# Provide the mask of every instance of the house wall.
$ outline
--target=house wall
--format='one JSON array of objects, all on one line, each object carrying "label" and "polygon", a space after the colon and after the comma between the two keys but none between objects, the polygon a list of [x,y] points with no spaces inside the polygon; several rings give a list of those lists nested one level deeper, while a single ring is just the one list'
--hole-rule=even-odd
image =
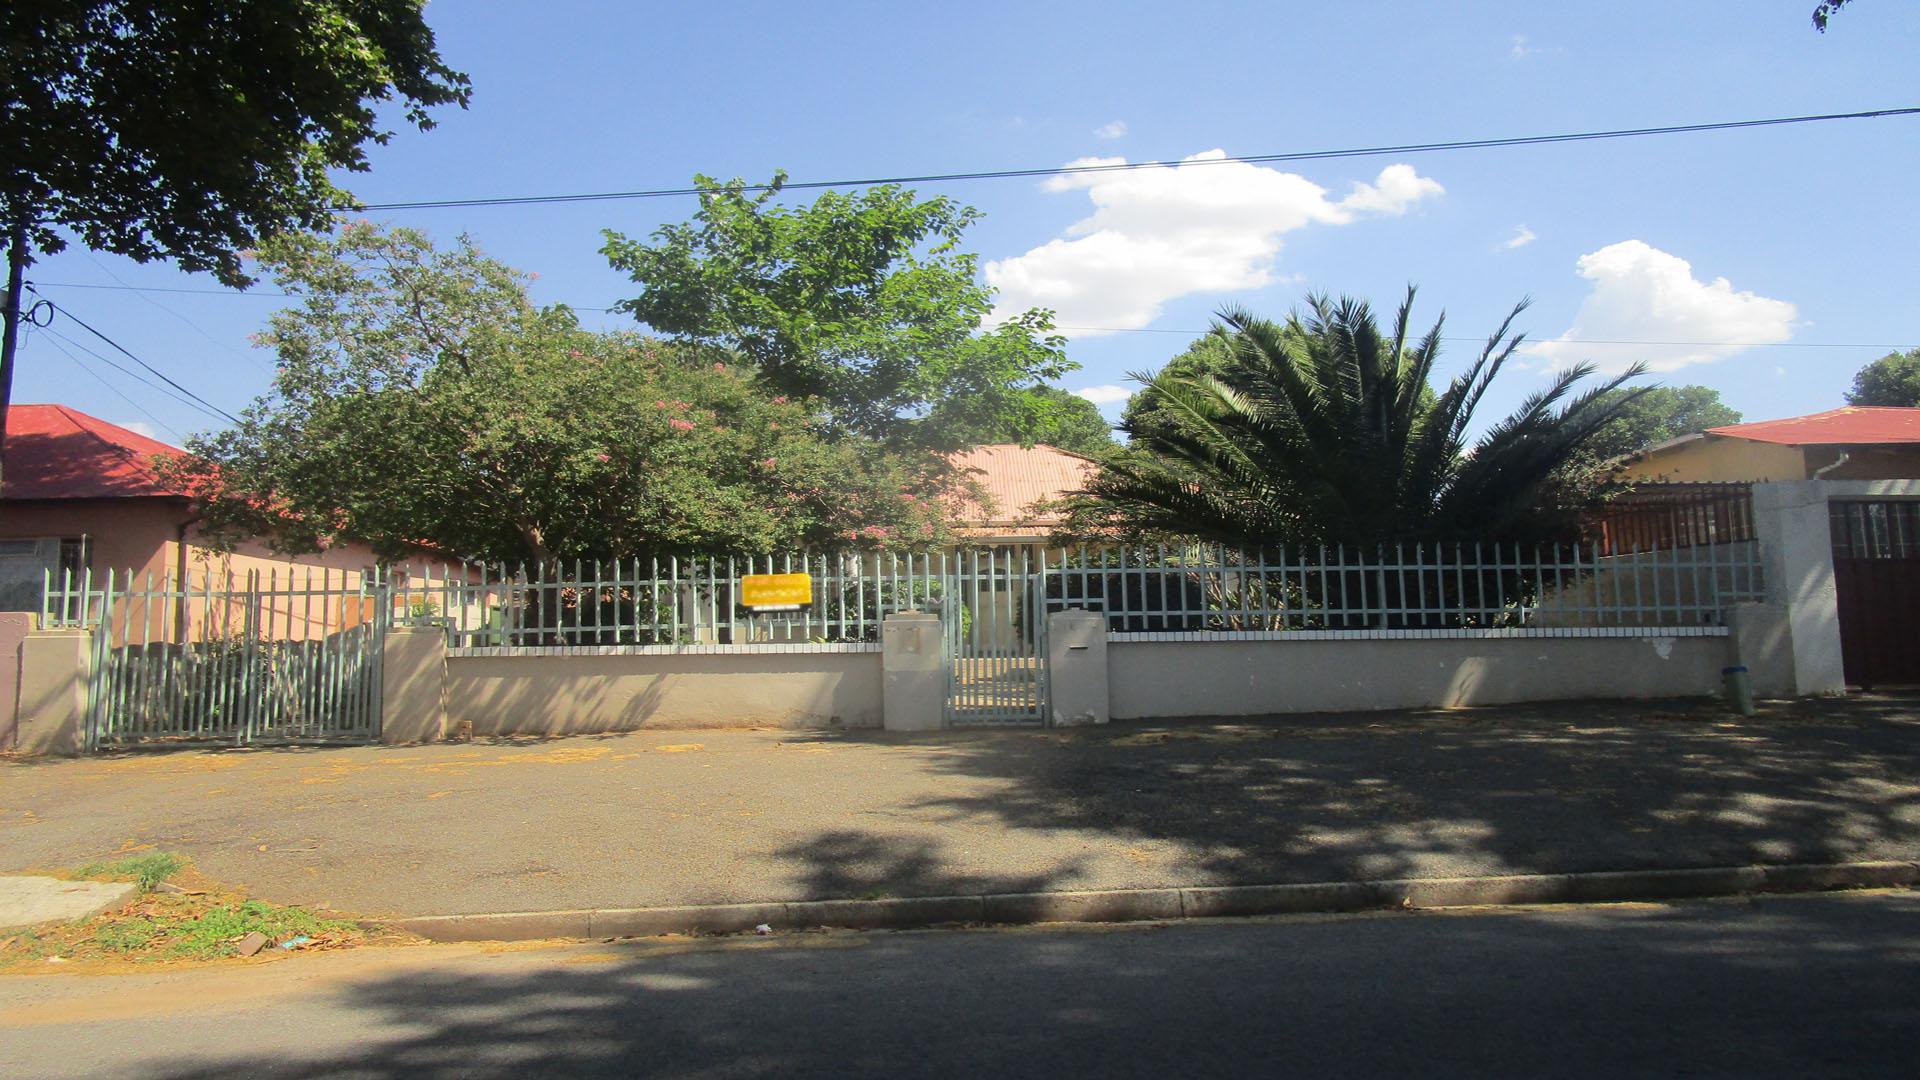
[{"label": "house wall", "polygon": [[629,647],[583,648],[559,656],[549,649],[458,650],[446,660],[445,713],[449,726],[472,721],[474,735],[560,735],[662,728],[739,727],[820,728],[868,728],[880,726],[882,715],[882,656],[876,646],[774,646],[782,652],[746,647],[716,647],[702,652]]},{"label": "house wall", "polygon": [[1668,449],[1652,453],[1629,465],[1629,479],[1641,481],[1686,482],[1735,482],[1799,480],[1808,476],[1806,455],[1801,448],[1739,439],[1706,436]]},{"label": "house wall", "polygon": [[1113,718],[1221,716],[1473,706],[1583,698],[1652,698],[1708,695],[1720,689],[1723,668],[1732,662],[1725,631],[1703,636],[1469,637],[1242,641],[1130,641],[1120,634],[1109,640],[1109,700]]}]

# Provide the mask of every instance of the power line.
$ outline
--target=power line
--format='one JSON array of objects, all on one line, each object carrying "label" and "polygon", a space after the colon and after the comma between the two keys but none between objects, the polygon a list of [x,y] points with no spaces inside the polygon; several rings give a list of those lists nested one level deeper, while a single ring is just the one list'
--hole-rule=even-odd
[{"label": "power line", "polygon": [[[1606,140],[1864,119],[1875,119],[1920,114],[1920,106],[1876,110],[1544,135],[1401,144],[1344,149],[1241,155],[1185,161],[1167,160],[923,174],[824,181],[791,182],[780,185],[782,190],[870,187],[889,184],[928,183],[1093,174],[1160,168],[1307,161]],[[677,187],[606,192],[416,200],[342,205],[337,210],[359,212],[518,205],[538,205],[677,197],[704,194],[712,188]],[[747,184],[742,191],[773,191],[772,184]]]},{"label": "power line", "polygon": [[242,298],[253,297],[290,297],[294,295],[286,292],[264,290],[248,291],[221,289],[201,289],[174,287],[140,286],[124,284],[80,283],[35,281],[31,283],[48,287],[103,290],[223,296]]},{"label": "power line", "polygon": [[[1862,349],[1904,350],[1911,346],[1899,343],[1793,342],[1759,343],[1728,341],[1681,341],[1626,339],[1556,339],[1547,339],[1557,343],[1581,345],[1666,346],[1767,348]],[[282,292],[240,292],[210,289],[165,288],[144,286],[35,282],[46,287],[166,292],[241,297],[261,296],[292,297],[296,295]],[[1209,329],[1142,327],[1056,326],[1055,330],[1071,332],[1169,334],[1193,337],[1210,333]],[[614,308],[568,304],[573,310],[615,314]],[[1483,341],[1476,337],[1444,337],[1445,342]]]},{"label": "power line", "polygon": [[[208,401],[140,358],[111,338],[65,308],[46,300],[53,310],[69,319],[174,389],[216,416],[236,424],[240,422],[236,417]],[[26,285],[28,290],[45,299],[38,289],[31,285]]]},{"label": "power line", "polygon": [[183,442],[184,438],[179,431],[171,426],[126,394],[74,354],[70,352],[56,340],[50,338],[48,342],[55,350],[60,352],[82,370],[98,381],[107,389],[150,420],[160,428],[172,435],[177,442]]},{"label": "power line", "polygon": [[188,395],[170,389],[143,376],[138,372],[121,364],[80,342],[51,328],[42,328],[42,332],[81,351],[141,384],[172,400],[201,412],[214,419],[233,419],[212,406]]},{"label": "power line", "polygon": [[[250,364],[264,372],[271,373],[270,369],[250,353],[244,353],[229,343],[218,339],[185,315],[147,295],[144,290],[128,289],[144,303],[159,310],[189,327],[209,342],[227,351],[241,356]],[[109,267],[90,252],[85,252],[87,259],[124,288],[127,283]]]},{"label": "power line", "polygon": [[[1542,344],[1703,347],[1877,349],[1903,350],[1911,347],[1903,344],[1824,342],[1784,342],[1762,343],[1731,341],[1695,341],[1616,339],[1574,339],[1568,338],[1530,339],[1529,343]],[[1057,326],[1055,330],[1072,332],[1172,334],[1193,337],[1209,334],[1211,329],[1196,329],[1125,327]],[[1485,338],[1462,336],[1444,336],[1440,340],[1450,342],[1484,342]]]}]

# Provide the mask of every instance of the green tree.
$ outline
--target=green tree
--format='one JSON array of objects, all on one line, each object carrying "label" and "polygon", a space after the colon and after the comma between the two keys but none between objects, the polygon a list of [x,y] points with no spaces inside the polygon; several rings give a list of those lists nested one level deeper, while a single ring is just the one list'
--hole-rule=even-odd
[{"label": "green tree", "polygon": [[1819,32],[1824,33],[1828,27],[1831,17],[1839,12],[1841,8],[1847,4],[1850,0],[1825,0],[1817,4],[1812,13],[1811,18],[1812,24]]},{"label": "green tree", "polygon": [[1563,489],[1558,470],[1585,442],[1635,400],[1639,390],[1608,398],[1640,368],[1575,394],[1591,369],[1583,364],[1562,372],[1469,447],[1466,436],[1478,403],[1523,338],[1510,330],[1524,303],[1506,318],[1472,365],[1435,397],[1427,384],[1440,347],[1441,323],[1416,341],[1409,338],[1412,290],[1385,331],[1365,302],[1310,297],[1307,312],[1279,325],[1238,310],[1223,313],[1215,332],[1232,354],[1220,375],[1162,374],[1143,381],[1164,401],[1167,424],[1136,434],[1129,452],[1105,464],[1078,507],[1077,526],[1180,535],[1246,546],[1315,542],[1369,545],[1393,541],[1463,539],[1534,542],[1564,534],[1587,493]]},{"label": "green tree", "polygon": [[1637,395],[1624,402],[1615,418],[1596,432],[1583,446],[1583,454],[1597,461],[1606,461],[1679,436],[1712,428],[1740,423],[1743,414],[1720,401],[1719,391],[1703,386],[1690,385],[1675,387],[1654,386],[1631,391],[1617,391],[1602,402],[1609,404],[1630,394]]},{"label": "green tree", "polygon": [[1848,404],[1858,406],[1884,406],[1913,407],[1920,406],[1920,347],[1908,351],[1891,353],[1865,366],[1856,374],[1852,387],[1845,396]]},{"label": "green tree", "polygon": [[785,176],[779,175],[759,189],[699,176],[700,209],[691,221],[658,229],[648,244],[608,230],[602,253],[641,287],[640,294],[617,305],[655,330],[684,341],[734,349],[780,394],[819,399],[835,429],[942,450],[965,444],[965,431],[1047,411],[1037,386],[1070,370],[1049,311],[1033,309],[993,327],[982,326],[993,306],[994,290],[978,282],[976,257],[956,250],[962,235],[980,213],[942,197],[921,201],[914,192],[889,184],[853,194],[828,191],[803,208],[773,204]]},{"label": "green tree", "polygon": [[1035,408],[1017,413],[1007,412],[970,425],[935,414],[928,422],[942,431],[943,440],[969,446],[996,443],[1044,444],[1097,459],[1119,449],[1112,435],[1113,429],[1094,403],[1058,387],[1042,385],[1031,390],[1028,398]]},{"label": "green tree", "polygon": [[943,514],[933,464],[884,457],[853,441],[823,439],[805,404],[770,394],[726,353],[582,330],[566,308],[535,308],[518,274],[481,254],[468,240],[438,251],[418,232],[356,224],[332,236],[288,235],[264,244],[259,257],[278,285],[303,301],[275,315],[260,342],[276,350],[279,367],[272,392],[244,412],[240,426],[193,442],[194,456],[171,464],[206,500],[207,525],[223,538],[268,534],[282,550],[313,550],[342,537],[367,541],[389,558],[427,546],[466,557],[531,562],[693,552],[763,553],[812,544],[882,546],[938,540]]},{"label": "green tree", "polygon": [[408,124],[430,128],[429,107],[468,101],[469,80],[442,62],[418,0],[17,0],[0,8],[0,73],[6,104],[0,114],[0,223],[10,259],[4,343],[0,350],[0,417],[10,395],[22,276],[33,251],[58,252],[71,234],[89,247],[147,261],[163,258],[237,286],[248,282],[237,253],[278,232],[324,227],[331,209],[349,199],[329,178],[329,169],[366,170],[365,143],[387,141],[375,108],[397,98]]}]

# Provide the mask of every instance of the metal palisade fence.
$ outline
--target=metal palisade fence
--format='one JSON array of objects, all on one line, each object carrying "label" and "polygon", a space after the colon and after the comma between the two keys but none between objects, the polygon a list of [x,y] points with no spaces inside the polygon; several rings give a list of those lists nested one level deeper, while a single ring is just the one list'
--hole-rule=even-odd
[{"label": "metal palisade fence", "polygon": [[[1334,545],[1246,552],[1215,545],[1045,547],[1022,544],[931,553],[851,552],[748,557],[628,559],[541,569],[472,564],[410,571],[394,589],[396,617],[446,626],[453,646],[730,645],[875,642],[886,616],[909,609],[954,615],[949,625],[971,635],[972,619],[1002,619],[1032,640],[1025,624],[1053,611],[1078,608],[1104,613],[1111,633],[1334,630],[1691,627],[1721,626],[1731,605],[1763,597],[1758,544],[1747,540],[1615,554],[1593,545],[1395,544],[1364,550]],[[813,579],[813,603],[791,612],[755,612],[742,605],[742,579],[751,574],[798,572]],[[1015,587],[1037,598],[1032,610],[1005,594]]]},{"label": "metal palisade fence", "polygon": [[108,571],[97,578],[89,572],[46,582],[41,625],[90,630],[91,664],[84,743],[88,750],[141,743],[211,741],[237,744],[312,741],[369,741],[378,736],[382,639],[390,612],[377,575],[335,569],[284,567],[235,575],[207,572],[148,574]]}]

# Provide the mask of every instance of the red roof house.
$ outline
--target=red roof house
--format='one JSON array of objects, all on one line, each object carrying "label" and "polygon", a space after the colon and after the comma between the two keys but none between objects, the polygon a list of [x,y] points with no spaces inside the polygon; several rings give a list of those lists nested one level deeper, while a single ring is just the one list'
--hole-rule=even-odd
[{"label": "red roof house", "polygon": [[1920,409],[1849,406],[1808,415],[1725,426],[1685,435],[1642,450],[1622,461],[1627,477],[1643,481],[1679,483],[1803,480],[1817,475],[1832,480],[1920,478]]},{"label": "red roof house", "polygon": [[1062,521],[1061,516],[1046,505],[1082,488],[1096,464],[1090,459],[1048,445],[1023,446],[1008,443],[983,445],[953,454],[950,458],[980,489],[981,497],[964,503],[957,515],[958,533],[976,542],[1010,542],[1029,543],[1046,539]]}]

